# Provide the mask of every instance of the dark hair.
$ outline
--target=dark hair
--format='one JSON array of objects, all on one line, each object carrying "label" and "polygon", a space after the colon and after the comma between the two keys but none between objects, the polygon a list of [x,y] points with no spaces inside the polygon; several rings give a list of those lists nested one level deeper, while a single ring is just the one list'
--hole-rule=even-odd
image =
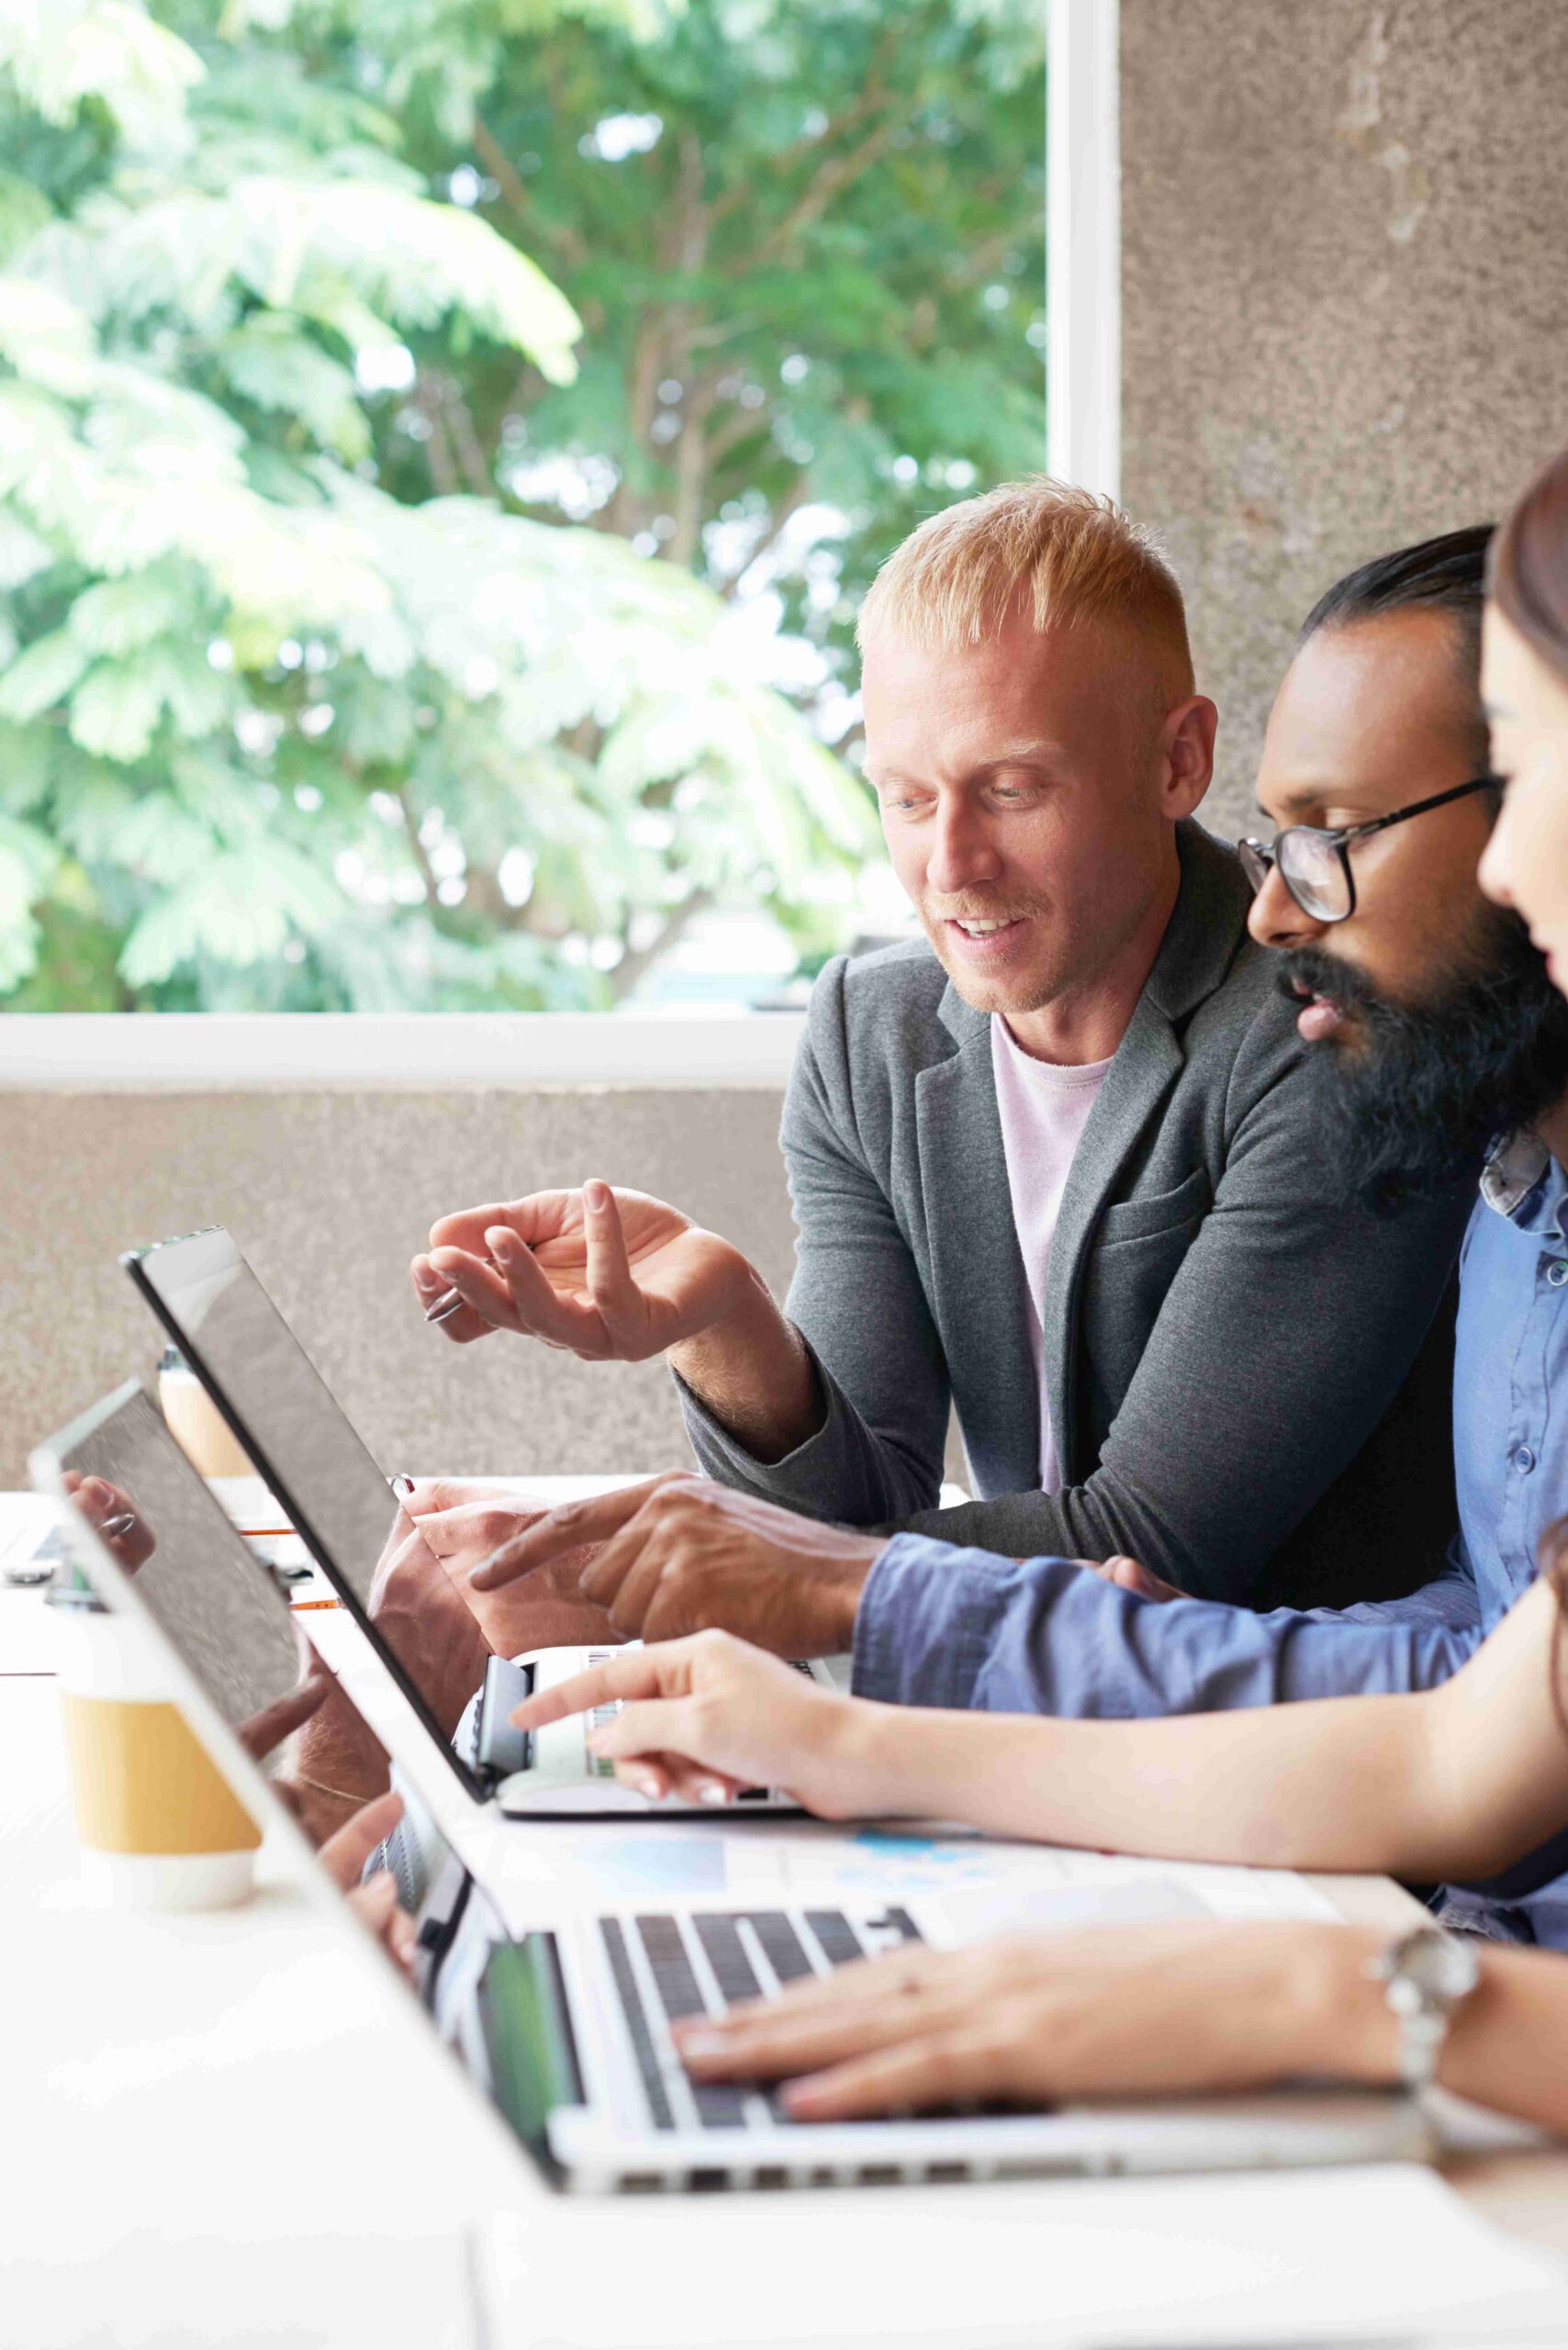
[{"label": "dark hair", "polygon": [[1317,600],[1302,626],[1297,643],[1303,643],[1324,629],[1350,625],[1411,608],[1430,606],[1450,613],[1461,622],[1478,658],[1481,618],[1486,589],[1486,556],[1495,526],[1482,524],[1450,532],[1367,562],[1344,576]]},{"label": "dark hair", "polygon": [[[1495,525],[1478,524],[1442,534],[1371,560],[1342,576],[1316,601],[1298,633],[1297,650],[1320,632],[1350,626],[1408,610],[1428,608],[1444,613],[1457,624],[1464,683],[1473,709],[1473,759],[1477,773],[1486,767],[1489,755],[1488,729],[1480,697],[1481,622],[1486,590],[1486,559]],[[1486,795],[1495,815],[1501,798]]]},{"label": "dark hair", "polygon": [[[1497,608],[1557,676],[1568,679],[1568,453],[1559,453],[1534,477],[1496,533],[1488,560],[1487,593]],[[1568,1727],[1559,1668],[1568,1610],[1568,1516],[1548,1527],[1540,1546],[1539,1565],[1554,1588],[1560,1612],[1553,1660],[1553,1701],[1565,1730]]]},{"label": "dark hair", "polygon": [[1568,453],[1565,450],[1536,476],[1498,532],[1489,562],[1488,592],[1498,609],[1557,676],[1568,681]]}]

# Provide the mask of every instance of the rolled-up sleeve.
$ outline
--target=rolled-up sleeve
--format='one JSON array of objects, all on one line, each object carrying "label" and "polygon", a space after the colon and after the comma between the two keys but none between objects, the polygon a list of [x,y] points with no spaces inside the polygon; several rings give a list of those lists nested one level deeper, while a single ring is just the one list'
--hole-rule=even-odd
[{"label": "rolled-up sleeve", "polygon": [[857,1695],[902,1704],[1098,1718],[1140,1718],[1350,1695],[1386,1694],[1434,1686],[1460,1668],[1484,1637],[1473,1585],[1464,1574],[1448,1574],[1406,1599],[1336,1611],[1277,1610],[1264,1616],[1203,1600],[1152,1601],[1118,1587],[1078,1561],[1055,1557],[1016,1561],[901,1534],[879,1554],[863,1591],[856,1627],[853,1686]]}]

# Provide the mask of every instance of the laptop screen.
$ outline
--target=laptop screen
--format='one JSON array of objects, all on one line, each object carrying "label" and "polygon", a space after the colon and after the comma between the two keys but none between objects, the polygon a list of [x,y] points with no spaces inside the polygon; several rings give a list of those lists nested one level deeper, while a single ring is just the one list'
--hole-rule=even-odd
[{"label": "laptop screen", "polygon": [[[451,1579],[398,1505],[379,1468],[227,1231],[217,1228],[127,1255],[121,1260],[213,1400],[241,1447],[407,1695],[433,1744],[472,1796],[483,1796],[486,1785],[457,1755],[449,1741],[462,1706],[480,1684],[488,1650],[465,1598],[460,1612],[418,1605],[419,1595]],[[475,1654],[454,1659],[453,1625]]]},{"label": "laptop screen", "polygon": [[[154,1624],[263,1772],[274,1778],[304,1770],[337,1785],[345,1753],[352,1751],[358,1785],[368,1801],[387,1785],[386,1755],[342,1690],[327,1679],[285,1598],[234,1530],[172,1437],[147,1393],[134,1383],[117,1392],[42,1448],[73,1503],[127,1577]],[[325,1738],[332,1743],[330,1762],[313,1752]],[[307,1683],[318,1687],[316,1704],[309,1704]]]}]

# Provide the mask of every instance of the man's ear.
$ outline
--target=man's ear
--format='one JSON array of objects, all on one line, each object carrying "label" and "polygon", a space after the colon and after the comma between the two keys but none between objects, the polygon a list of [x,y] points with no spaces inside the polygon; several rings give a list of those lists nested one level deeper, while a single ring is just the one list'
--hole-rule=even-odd
[{"label": "man's ear", "polygon": [[1164,718],[1161,733],[1160,787],[1161,812],[1173,821],[1191,815],[1203,800],[1213,777],[1215,743],[1218,720],[1217,705],[1207,697],[1194,696],[1175,706]]}]

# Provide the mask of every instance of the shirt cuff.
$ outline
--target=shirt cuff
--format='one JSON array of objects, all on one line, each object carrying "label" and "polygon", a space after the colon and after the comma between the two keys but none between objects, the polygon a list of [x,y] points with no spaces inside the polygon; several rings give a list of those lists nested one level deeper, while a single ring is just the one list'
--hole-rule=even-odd
[{"label": "shirt cuff", "polygon": [[968,1709],[1005,1605],[1014,1561],[985,1551],[958,1549],[918,1536],[902,1534],[893,1537],[873,1564],[860,1597],[854,1634],[852,1691],[857,1695],[902,1704]]},{"label": "shirt cuff", "polygon": [[861,1471],[854,1414],[838,1385],[807,1340],[806,1347],[826,1406],[823,1425],[792,1451],[777,1461],[763,1462],[712,1414],[678,1374],[672,1371],[688,1436],[700,1469],[720,1482],[808,1516],[854,1526],[874,1526],[894,1515],[883,1494],[870,1490]]}]

